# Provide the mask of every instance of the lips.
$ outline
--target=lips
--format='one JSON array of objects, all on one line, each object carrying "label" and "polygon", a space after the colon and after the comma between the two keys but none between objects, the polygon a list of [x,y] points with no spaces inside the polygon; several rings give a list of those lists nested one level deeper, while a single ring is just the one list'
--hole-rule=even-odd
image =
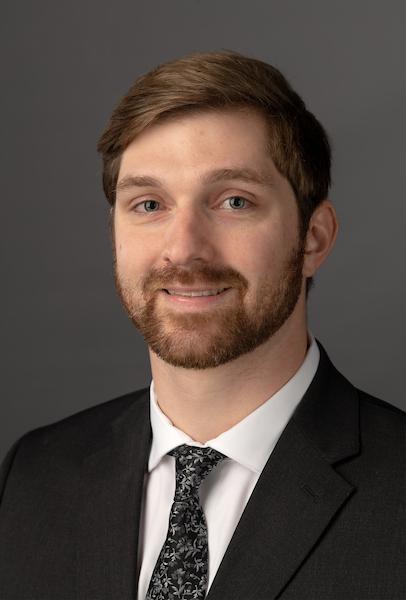
[{"label": "lips", "polygon": [[214,296],[218,295],[229,288],[223,288],[200,290],[175,289],[164,289],[165,292],[172,296],[191,297],[203,297]]}]

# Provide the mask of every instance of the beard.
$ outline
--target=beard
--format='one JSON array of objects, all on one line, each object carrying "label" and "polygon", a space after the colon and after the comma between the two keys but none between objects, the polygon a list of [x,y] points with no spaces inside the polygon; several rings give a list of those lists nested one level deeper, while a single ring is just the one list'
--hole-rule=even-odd
[{"label": "beard", "polygon": [[[249,283],[246,278],[233,269],[202,264],[188,268],[169,265],[159,269],[153,269],[138,282],[122,277],[118,271],[116,258],[113,262],[116,287],[123,305],[131,320],[144,338],[150,349],[164,361],[174,366],[189,369],[205,369],[217,367],[252,351],[270,339],[282,326],[294,310],[302,290],[302,270],[304,258],[303,244],[299,244],[289,255],[277,280],[265,276],[260,282],[254,298],[248,302]],[[158,306],[160,292],[178,285],[201,285],[205,289],[232,287],[233,297],[220,306],[199,312],[183,312]]]}]

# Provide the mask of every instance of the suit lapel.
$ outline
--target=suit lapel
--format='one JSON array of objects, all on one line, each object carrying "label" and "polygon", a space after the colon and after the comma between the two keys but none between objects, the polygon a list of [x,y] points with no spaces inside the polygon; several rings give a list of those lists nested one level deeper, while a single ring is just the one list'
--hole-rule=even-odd
[{"label": "suit lapel", "polygon": [[86,458],[83,464],[81,482],[81,511],[78,517],[78,538],[77,571],[78,598],[83,600],[93,598],[104,600],[115,598],[122,600],[135,600],[137,589],[137,550],[144,476],[146,471],[151,437],[149,414],[149,396],[146,392],[124,411],[118,419],[99,438],[104,440],[99,447],[95,440],[93,450]]},{"label": "suit lapel", "polygon": [[247,600],[256,600],[260,598],[275,599],[300,567],[337,512],[353,493],[354,488],[337,473],[332,465],[355,454],[359,450],[358,429],[358,398],[355,390],[333,367],[321,346],[321,356],[319,368],[311,386],[284,431],[261,475],[243,514],[207,596],[207,600],[233,600],[238,597]]}]

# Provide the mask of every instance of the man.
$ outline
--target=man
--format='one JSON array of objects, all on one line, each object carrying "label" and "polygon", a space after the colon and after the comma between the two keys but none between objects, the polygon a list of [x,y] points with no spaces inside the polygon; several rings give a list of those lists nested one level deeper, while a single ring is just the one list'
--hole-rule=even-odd
[{"label": "man", "polygon": [[330,148],[323,129],[280,73],[268,64],[231,52],[192,55],[163,65],[138,79],[116,109],[98,146],[104,161],[104,188],[111,207],[111,227],[114,244],[116,284],[125,309],[148,343],[153,379],[151,387],[95,407],[50,426],[29,433],[12,448],[4,464],[0,518],[0,597],[4,599],[123,599],[294,600],[399,600],[404,597],[402,539],[403,421],[401,411],[354,388],[335,368],[307,328],[306,299],[312,278],[330,252],[338,232],[335,211],[327,197],[330,178]]}]

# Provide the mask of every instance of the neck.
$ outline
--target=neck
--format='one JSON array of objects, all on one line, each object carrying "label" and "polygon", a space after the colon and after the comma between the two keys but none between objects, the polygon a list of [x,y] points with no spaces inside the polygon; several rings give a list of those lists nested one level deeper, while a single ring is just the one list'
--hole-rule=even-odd
[{"label": "neck", "polygon": [[173,424],[196,441],[203,443],[216,437],[236,424],[266,401],[287,383],[300,367],[304,360],[308,345],[306,324],[304,320],[300,328],[289,320],[284,325],[272,338],[250,353],[219,367],[202,370],[186,369],[172,366],[162,360],[150,350],[151,366],[157,400],[160,408]]}]

